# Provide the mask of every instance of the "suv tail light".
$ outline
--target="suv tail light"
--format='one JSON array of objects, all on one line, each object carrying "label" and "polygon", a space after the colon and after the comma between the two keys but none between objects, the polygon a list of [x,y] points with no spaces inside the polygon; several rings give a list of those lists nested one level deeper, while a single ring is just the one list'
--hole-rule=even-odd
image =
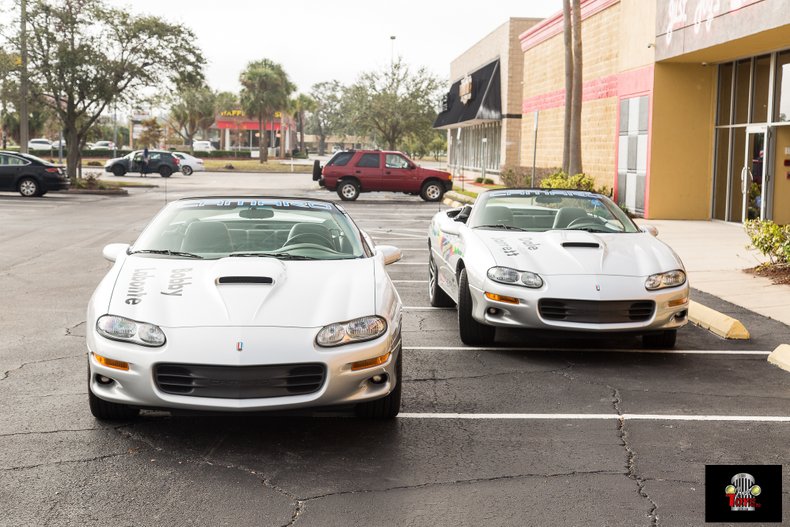
[{"label": "suv tail light", "polygon": [[46,168],[45,171],[49,173],[60,173],[60,170],[57,168]]},{"label": "suv tail light", "polygon": [[180,159],[178,157],[174,156],[172,156],[172,158],[177,166],[181,165],[180,164]]}]

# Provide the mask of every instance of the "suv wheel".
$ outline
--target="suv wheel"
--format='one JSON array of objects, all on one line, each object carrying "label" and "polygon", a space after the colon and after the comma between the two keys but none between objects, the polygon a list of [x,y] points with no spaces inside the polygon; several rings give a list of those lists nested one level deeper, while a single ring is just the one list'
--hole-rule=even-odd
[{"label": "suv wheel", "polygon": [[18,185],[18,190],[21,195],[25,197],[34,197],[42,195],[40,189],[38,182],[34,178],[26,177],[21,180]]},{"label": "suv wheel", "polygon": [[173,171],[170,167],[166,166],[163,166],[159,168],[159,172],[161,176],[162,177],[166,178],[171,176]]},{"label": "suv wheel", "polygon": [[337,192],[340,198],[345,201],[353,201],[357,199],[359,195],[360,191],[358,183],[351,181],[342,181],[337,188]]},{"label": "suv wheel", "polygon": [[116,176],[120,177],[125,175],[126,171],[124,167],[120,165],[114,165],[112,168],[112,172],[114,176]]},{"label": "suv wheel", "polygon": [[421,198],[426,201],[433,202],[440,201],[442,198],[445,190],[443,185],[439,182],[435,180],[431,180],[424,184],[420,193]]}]

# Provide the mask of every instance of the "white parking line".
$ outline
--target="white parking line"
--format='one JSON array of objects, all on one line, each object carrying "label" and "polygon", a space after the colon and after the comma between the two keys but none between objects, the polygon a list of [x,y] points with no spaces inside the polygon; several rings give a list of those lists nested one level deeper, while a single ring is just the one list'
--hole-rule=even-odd
[{"label": "white parking line", "polygon": [[[576,348],[559,348],[537,347],[533,348],[515,347],[492,347],[454,346],[404,346],[403,349],[417,351],[534,351],[547,351],[558,352],[575,351],[594,352],[617,353],[623,352],[628,353],[668,354],[709,355],[744,355],[765,356],[769,355],[772,351],[738,350],[687,350],[669,349],[665,350],[657,349],[631,349],[625,348],[621,349],[615,348],[586,349]],[[433,308],[438,309],[454,310],[456,308]]]},{"label": "white parking line", "polygon": [[455,310],[455,307],[419,307],[405,306],[401,309],[408,311],[420,311],[447,310]]},{"label": "white parking line", "polygon": [[429,281],[425,280],[392,280],[393,283],[426,283]]},{"label": "white parking line", "polygon": [[415,262],[396,262],[389,265],[415,265],[424,266],[426,265],[425,262],[413,263]]},{"label": "white parking line", "polygon": [[775,422],[790,423],[790,416],[751,416],[729,415],[683,415],[661,414],[568,414],[506,413],[498,414],[484,413],[478,414],[462,413],[400,413],[398,417],[408,419],[486,420],[629,420],[674,421],[726,421],[749,422]]}]

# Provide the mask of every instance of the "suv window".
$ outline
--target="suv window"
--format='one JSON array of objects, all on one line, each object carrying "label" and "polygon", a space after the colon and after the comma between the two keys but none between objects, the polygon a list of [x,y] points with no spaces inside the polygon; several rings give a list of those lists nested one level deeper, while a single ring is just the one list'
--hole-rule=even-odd
[{"label": "suv window", "polygon": [[370,153],[368,154],[363,154],[356,166],[358,167],[375,168],[379,168],[380,164],[380,155],[377,153]]},{"label": "suv window", "polygon": [[340,152],[333,157],[327,165],[336,166],[346,166],[353,157],[354,153],[352,152]]},{"label": "suv window", "polygon": [[387,154],[385,161],[385,168],[409,168],[409,163],[406,159],[399,155],[395,154]]}]

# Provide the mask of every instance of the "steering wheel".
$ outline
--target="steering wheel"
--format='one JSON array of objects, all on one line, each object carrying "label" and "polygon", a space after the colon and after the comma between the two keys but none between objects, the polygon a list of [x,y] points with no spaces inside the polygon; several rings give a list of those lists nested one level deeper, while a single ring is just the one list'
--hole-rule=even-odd
[{"label": "steering wheel", "polygon": [[288,239],[282,247],[303,243],[315,244],[330,249],[335,250],[335,249],[331,241],[321,235],[313,233],[301,233],[303,234],[298,234]]},{"label": "steering wheel", "polygon": [[569,223],[566,228],[570,228],[584,226],[598,226],[605,225],[604,221],[597,217],[592,217],[588,216],[586,217],[576,218]]}]

